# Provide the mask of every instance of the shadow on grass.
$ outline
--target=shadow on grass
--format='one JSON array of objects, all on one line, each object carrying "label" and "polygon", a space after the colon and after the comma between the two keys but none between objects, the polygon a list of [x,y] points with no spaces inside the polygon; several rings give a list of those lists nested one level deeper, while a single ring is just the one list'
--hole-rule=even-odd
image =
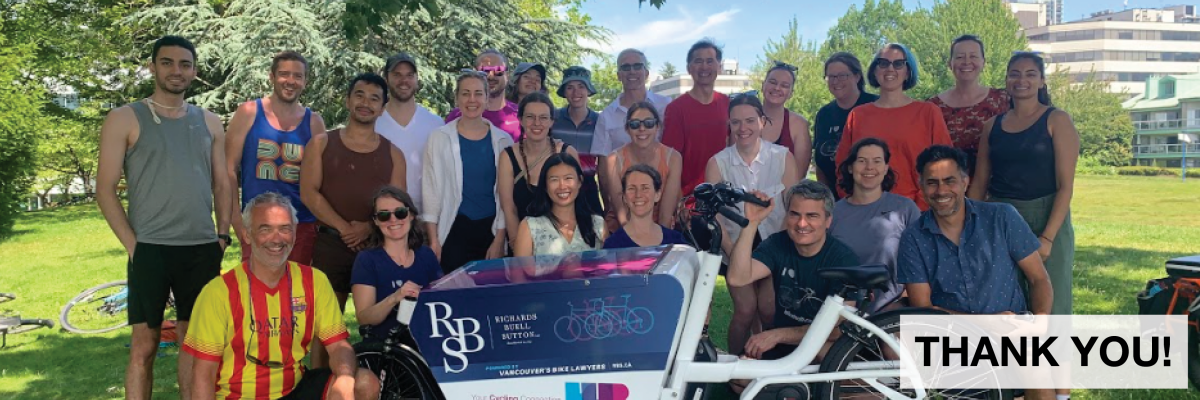
[{"label": "shadow on grass", "polygon": [[1171,259],[1189,255],[1166,251],[1154,251],[1104,246],[1082,246],[1076,249],[1073,277],[1074,313],[1079,314],[1137,314],[1136,297],[1137,292],[1143,289],[1147,280],[1166,276],[1165,263]]},{"label": "shadow on grass", "polygon": [[[20,346],[0,350],[0,363],[6,378],[23,382],[20,386],[0,388],[0,399],[111,399],[123,397],[124,377],[128,354],[129,335],[105,336],[78,335],[62,332],[54,332]],[[155,361],[155,397],[178,391],[174,386],[177,357],[177,349],[167,349]]]}]

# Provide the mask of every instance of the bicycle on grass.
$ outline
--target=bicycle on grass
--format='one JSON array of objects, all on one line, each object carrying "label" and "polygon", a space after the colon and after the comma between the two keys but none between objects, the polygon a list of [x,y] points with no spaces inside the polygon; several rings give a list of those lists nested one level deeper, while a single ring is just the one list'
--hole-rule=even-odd
[{"label": "bicycle on grass", "polygon": [[[661,380],[651,389],[641,385],[635,394],[638,399],[703,399],[709,396],[708,384],[722,384],[734,379],[750,380],[740,399],[772,398],[809,398],[840,399],[844,397],[902,399],[959,398],[1006,399],[1012,397],[1011,391],[995,389],[995,376],[977,377],[978,389],[927,390],[910,359],[899,360],[896,355],[904,351],[898,336],[902,315],[945,315],[942,311],[920,308],[903,308],[874,315],[846,303],[846,296],[855,295],[861,299],[869,290],[883,288],[889,284],[890,274],[884,265],[830,268],[818,272],[821,278],[846,284],[840,292],[827,297],[810,325],[806,335],[791,353],[778,360],[750,360],[731,355],[718,355],[706,333],[706,322],[721,261],[720,249],[721,231],[714,220],[717,213],[745,227],[747,220],[731,207],[742,201],[760,201],[726,184],[702,184],[695,191],[696,209],[687,211],[700,218],[711,235],[710,251],[698,252],[685,246],[665,247],[664,254],[676,254],[681,262],[666,267],[673,269],[680,285],[693,288],[689,296],[685,296],[680,323]],[[385,398],[441,399],[450,386],[439,387],[423,358],[412,346],[400,344],[400,336],[412,337],[406,329],[394,331],[384,343],[357,345],[361,365],[376,372],[384,382]],[[585,333],[594,336],[610,331],[587,332],[587,319],[614,313],[593,302],[582,309],[571,307],[571,318],[588,318],[575,321],[571,335]],[[563,376],[551,375],[536,381],[525,380],[519,385],[549,392]],[[841,333],[820,364],[813,364],[822,346],[837,330]],[[598,373],[585,376],[568,375],[566,379],[583,381],[603,379]],[[913,381],[913,388],[900,388],[902,377]],[[614,325],[620,314],[602,318]],[[691,232],[685,232],[694,245],[696,241]],[[491,381],[500,384],[507,377]],[[689,215],[678,220],[690,221]],[[414,303],[400,306],[416,307]]]},{"label": "bicycle on grass", "polygon": [[[52,328],[54,325],[53,321],[46,319],[22,319],[20,315],[7,310],[0,313],[0,348],[7,347],[7,336],[10,334],[18,334],[27,332],[41,328]],[[10,293],[0,293],[0,304],[17,299],[15,295]]]},{"label": "bicycle on grass", "polygon": [[[73,333],[86,334],[103,333],[122,328],[128,325],[128,318],[127,313],[129,292],[126,279],[102,284],[84,290],[69,301],[63,308],[59,317],[59,321],[63,329]],[[173,294],[168,297],[167,307],[168,311],[174,309],[174,301]]]}]

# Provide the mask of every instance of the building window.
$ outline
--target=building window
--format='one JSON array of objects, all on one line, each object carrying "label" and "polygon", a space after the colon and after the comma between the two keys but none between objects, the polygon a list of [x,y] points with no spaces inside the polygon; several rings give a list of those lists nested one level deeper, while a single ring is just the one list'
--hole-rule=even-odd
[{"label": "building window", "polygon": [[1120,31],[1122,32],[1118,32],[1118,39],[1126,40],[1130,40],[1133,39],[1133,32],[1129,31]]}]

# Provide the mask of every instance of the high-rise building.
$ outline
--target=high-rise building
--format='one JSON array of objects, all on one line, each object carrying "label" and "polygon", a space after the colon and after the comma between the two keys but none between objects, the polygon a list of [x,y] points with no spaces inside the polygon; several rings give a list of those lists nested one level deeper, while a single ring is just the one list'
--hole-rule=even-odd
[{"label": "high-rise building", "polygon": [[1041,26],[1056,25],[1062,23],[1062,6],[1063,0],[1007,0],[1008,5],[1021,24],[1023,29],[1029,29]]},{"label": "high-rise building", "polygon": [[1065,69],[1075,81],[1081,81],[1093,72],[1098,79],[1109,81],[1111,89],[1116,92],[1126,91],[1131,95],[1142,94],[1147,78],[1171,75],[1184,75],[1200,72],[1200,25],[1193,6],[1174,6],[1158,9],[1130,9],[1119,11],[1101,11],[1081,20],[1058,24],[1040,26],[1024,29],[1032,50],[1048,55],[1048,70]]}]

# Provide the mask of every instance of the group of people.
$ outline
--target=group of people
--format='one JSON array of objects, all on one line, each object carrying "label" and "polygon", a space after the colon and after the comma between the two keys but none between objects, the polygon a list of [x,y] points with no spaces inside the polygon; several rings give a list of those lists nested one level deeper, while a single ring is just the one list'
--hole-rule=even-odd
[{"label": "group of people", "polygon": [[[178,317],[180,391],[184,398],[375,397],[379,383],[368,371],[358,371],[341,316],[350,296],[359,322],[381,338],[396,324],[396,306],[436,279],[478,259],[687,243],[680,231],[703,221],[676,221],[676,207],[699,183],[728,181],[770,202],[770,207],[741,206],[751,223],[743,228],[721,218],[727,281],[734,306],[727,351],[757,358],[784,356],[800,339],[824,297],[838,288],[816,276],[821,267],[888,264],[893,285],[866,298],[872,312],[905,305],[941,308],[954,313],[1069,313],[1073,240],[1068,209],[1079,143],[1069,115],[1050,106],[1042,58],[1022,52],[1009,59],[1006,89],[990,89],[978,83],[984,64],[983,42],[968,34],[951,43],[949,62],[957,84],[928,102],[904,94],[918,82],[918,63],[905,46],[891,43],[876,54],[865,71],[853,54],[836,53],[825,62],[825,79],[835,99],[818,111],[812,125],[799,113],[785,108],[798,78],[796,67],[778,61],[767,71],[761,90],[729,96],[714,91],[723,50],[709,39],[694,43],[686,57],[694,88],[673,100],[646,90],[650,64],[643,52],[629,48],[616,55],[622,93],[600,113],[588,108],[592,71],[576,66],[564,70],[556,92],[569,105],[557,109],[547,93],[547,68],[536,62],[519,63],[509,76],[509,60],[498,50],[486,49],[455,79],[454,108],[444,119],[415,101],[421,86],[418,59],[403,52],[387,59],[381,73],[361,73],[348,83],[344,103],[349,114],[342,128],[327,131],[323,117],[300,103],[310,73],[307,59],[292,50],[276,54],[270,65],[271,94],[241,104],[225,126],[217,115],[185,102],[185,93],[196,74],[196,48],[184,38],[168,35],[155,42],[148,67],[156,86],[151,96],[111,111],[102,128],[97,198],[108,223],[129,254],[130,322],[135,331],[126,381],[126,398],[147,398],[166,296],[174,292]],[[242,265],[221,274],[220,261],[232,229],[241,244]],[[128,213],[121,204],[116,189],[123,173],[128,186]],[[815,163],[817,181],[804,178]],[[866,80],[880,95],[864,92]],[[299,362],[309,354],[311,369]]]}]

